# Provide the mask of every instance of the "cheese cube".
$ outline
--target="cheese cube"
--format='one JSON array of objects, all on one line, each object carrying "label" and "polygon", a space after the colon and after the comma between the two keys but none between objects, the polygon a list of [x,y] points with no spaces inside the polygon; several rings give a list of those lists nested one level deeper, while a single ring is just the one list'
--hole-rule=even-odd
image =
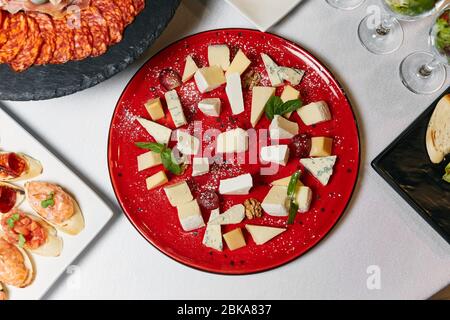
[{"label": "cheese cube", "polygon": [[251,174],[245,174],[233,178],[221,180],[219,187],[219,193],[223,195],[248,195],[250,190],[253,186],[253,179]]},{"label": "cheese cube", "polygon": [[289,160],[289,147],[286,145],[275,145],[271,146],[263,147],[260,154],[261,158],[262,161],[276,163],[285,166]]},{"label": "cheese cube", "polygon": [[138,171],[142,171],[156,166],[162,164],[161,158],[160,154],[151,151],[145,153],[138,156],[137,159],[138,167]]},{"label": "cheese cube", "polygon": [[332,118],[329,108],[326,102],[321,101],[306,105],[297,110],[298,114],[302,120],[306,125],[312,125],[320,123],[331,120]]},{"label": "cheese cube", "polygon": [[286,231],[286,229],[282,228],[269,227],[265,226],[249,225],[245,226],[247,230],[251,235],[254,241],[257,245],[262,245],[266,243],[276,237],[282,233]]},{"label": "cheese cube", "polygon": [[[274,181],[269,184],[272,186],[281,186],[288,187],[291,179],[291,176],[287,176],[289,177],[282,178]],[[297,186],[303,186],[303,183],[300,181],[298,181]]]},{"label": "cheese cube", "polygon": [[182,82],[186,82],[192,79],[194,75],[197,71],[199,69],[197,65],[193,59],[191,55],[188,55],[186,59],[185,67],[182,78]]},{"label": "cheese cube", "polygon": [[241,228],[238,228],[223,235],[223,237],[228,247],[231,251],[236,250],[240,248],[245,247],[246,245],[245,239],[243,234]]},{"label": "cheese cube", "polygon": [[272,86],[277,87],[282,85],[283,84],[283,80],[280,76],[279,71],[279,66],[267,55],[263,53],[261,56],[263,61],[270,80]]},{"label": "cheese cube", "polygon": [[201,212],[199,205],[196,199],[192,201],[184,204],[177,207],[178,215],[180,223],[184,231],[188,232],[194,230],[204,227],[205,225]]},{"label": "cheese cube", "polygon": [[279,70],[279,76],[280,76],[282,80],[288,81],[290,83],[295,86],[300,84],[301,80],[302,80],[305,73],[303,70],[301,70],[293,68],[284,67],[280,67]]},{"label": "cheese cube", "polygon": [[269,128],[270,135],[271,139],[275,140],[288,139],[292,138],[299,133],[299,126],[296,122],[292,122],[279,115],[275,115],[273,119]]},{"label": "cheese cube", "polygon": [[209,222],[207,225],[202,243],[207,247],[220,251],[223,251],[223,245],[221,227],[220,225],[212,225],[210,222],[215,219],[220,215],[220,213],[219,209],[216,209],[211,211],[211,216],[210,214]]},{"label": "cheese cube", "polygon": [[196,155],[198,152],[200,148],[200,140],[197,138],[189,134],[185,131],[179,130],[177,130],[177,149],[184,155]]},{"label": "cheese cube", "polygon": [[310,153],[310,157],[324,157],[331,156],[332,152],[333,140],[333,138],[325,137],[313,137],[311,140],[312,143]]},{"label": "cheese cube", "polygon": [[252,127],[255,127],[261,118],[264,112],[266,104],[271,97],[275,95],[276,88],[268,87],[255,86],[252,91],[252,95],[251,116],[251,121]]},{"label": "cheese cube", "polygon": [[205,67],[200,69],[195,73],[194,77],[198,88],[201,93],[209,92],[217,88],[226,83],[226,79],[223,71],[220,67],[216,66],[209,67]]},{"label": "cheese cube", "polygon": [[240,128],[238,128],[219,134],[217,138],[217,147],[216,149],[217,153],[243,153],[248,150],[249,142],[249,137],[247,131]]},{"label": "cheese cube", "polygon": [[328,184],[331,177],[333,173],[333,169],[337,159],[337,156],[329,156],[331,157],[309,158],[301,159],[300,162],[321,184],[325,186]]},{"label": "cheese cube", "polygon": [[227,70],[226,75],[237,72],[241,75],[245,72],[250,65],[251,64],[251,60],[247,58],[243,51],[239,49],[231,64]]},{"label": "cheese cube", "polygon": [[237,224],[243,221],[245,217],[245,207],[241,204],[239,204],[232,207],[225,212],[209,222],[210,224],[215,225],[224,225]]},{"label": "cheese cube", "polygon": [[172,131],[172,130],[164,126],[152,121],[142,118],[137,118],[137,120],[146,130],[155,140],[157,142],[161,144],[168,145],[169,142],[171,137]]},{"label": "cheese cube", "polygon": [[233,114],[236,115],[240,114],[245,111],[244,106],[244,102],[242,88],[241,78],[239,73],[232,73],[228,74],[226,78],[227,82],[226,88],[226,92]]},{"label": "cheese cube", "polygon": [[210,99],[205,99],[199,102],[198,106],[199,108],[205,115],[215,117],[219,117],[221,112],[221,102],[220,98],[208,98]]},{"label": "cheese cube", "polygon": [[207,158],[194,158],[193,161],[193,169],[192,176],[194,177],[203,175],[209,172],[209,159]]},{"label": "cheese cube", "polygon": [[165,184],[168,183],[168,179],[164,171],[161,171],[151,176],[146,179],[147,190],[150,190],[156,188]]},{"label": "cheese cube", "polygon": [[177,93],[175,90],[165,92],[165,96],[169,111],[172,117],[172,119],[176,127],[178,128],[188,123],[187,122],[187,121],[182,108],[181,102]]},{"label": "cheese cube", "polygon": [[311,188],[310,188],[306,186],[300,186],[296,192],[296,199],[297,203],[299,206],[299,212],[304,213],[309,211],[310,209],[313,194]]},{"label": "cheese cube", "polygon": [[[299,99],[300,97],[300,92],[291,86],[289,85],[287,85],[284,89],[282,94],[281,97],[282,101],[285,102],[286,102]],[[288,119],[289,119],[292,114],[292,112],[290,112],[285,114],[284,113],[284,117]]]},{"label": "cheese cube", "polygon": [[217,66],[221,67],[224,71],[228,70],[228,69],[230,65],[230,50],[228,46],[226,45],[210,45],[208,48],[208,57],[209,65],[212,66]]},{"label": "cheese cube", "polygon": [[190,189],[188,185],[185,181],[179,183],[165,187],[164,190],[169,201],[172,206],[175,207],[192,201],[193,197]]},{"label": "cheese cube", "polygon": [[287,187],[279,186],[273,186],[270,190],[261,204],[264,211],[270,215],[275,216],[283,217],[288,216],[288,210],[290,201],[287,194]]},{"label": "cheese cube", "polygon": [[146,102],[145,105],[146,109],[150,116],[153,121],[156,121],[161,119],[165,117],[165,116],[161,102],[159,97],[155,99],[152,99]]}]

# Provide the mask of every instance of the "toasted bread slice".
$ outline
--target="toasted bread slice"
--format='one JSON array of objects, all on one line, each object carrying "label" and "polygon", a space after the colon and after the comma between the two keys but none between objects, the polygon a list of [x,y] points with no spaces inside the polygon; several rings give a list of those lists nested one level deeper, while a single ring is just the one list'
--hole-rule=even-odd
[{"label": "toasted bread slice", "polygon": [[434,111],[429,123],[426,136],[426,146],[431,161],[437,164],[443,161],[445,156],[450,153],[450,94],[443,97],[438,103]]}]

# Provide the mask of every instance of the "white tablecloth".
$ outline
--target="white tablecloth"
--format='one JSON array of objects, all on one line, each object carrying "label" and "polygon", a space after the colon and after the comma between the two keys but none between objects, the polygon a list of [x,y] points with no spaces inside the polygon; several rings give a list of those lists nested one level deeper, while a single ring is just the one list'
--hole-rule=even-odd
[{"label": "white tablecloth", "polygon": [[[200,31],[226,27],[252,27],[249,22],[222,0],[184,0],[172,22],[159,40],[139,61],[122,73],[95,87],[71,96],[42,102],[5,102],[6,107],[27,124],[109,200],[116,209],[116,217],[106,230],[75,263],[79,268],[77,274],[64,276],[46,296],[51,299],[151,299],[155,298],[190,299],[231,299],[376,298],[426,298],[450,283],[450,246],[407,205],[370,167],[370,161],[411,123],[438,95],[416,96],[404,88],[398,77],[398,66],[403,57],[415,50],[427,48],[427,34],[431,19],[405,24],[406,42],[397,53],[385,56],[374,56],[360,46],[355,30],[370,1],[357,10],[348,12],[332,9],[322,0],[307,0],[270,31],[300,43],[331,68],[348,92],[358,118],[362,137],[362,165],[359,183],[352,202],[344,217],[330,235],[314,249],[301,258],[281,268],[257,275],[233,277],[209,274],[190,269],[173,261],[157,251],[139,235],[121,212],[113,194],[106,165],[108,129],[115,104],[124,87],[142,63],[160,49],[180,38]],[[369,290],[367,286],[367,268],[373,265],[378,266],[380,271],[381,289]]]}]

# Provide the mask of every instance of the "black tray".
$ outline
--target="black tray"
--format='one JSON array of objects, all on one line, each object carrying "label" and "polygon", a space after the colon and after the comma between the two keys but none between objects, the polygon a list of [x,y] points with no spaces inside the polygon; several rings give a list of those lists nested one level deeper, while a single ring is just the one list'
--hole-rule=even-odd
[{"label": "black tray", "polygon": [[447,157],[440,165],[434,165],[429,159],[426,147],[425,137],[428,124],[432,114],[439,100],[446,94],[450,93],[449,87],[444,94],[440,97],[423,113],[392,143],[372,162],[372,166],[406,201],[440,234],[450,245],[450,184],[442,180],[446,166],[450,159]]},{"label": "black tray", "polygon": [[146,8],[137,16],[135,20],[125,31],[123,40],[118,44],[111,47],[106,54],[99,57],[86,59],[82,61],[74,61],[60,65],[35,66],[22,73],[13,72],[7,65],[0,65],[0,100],[13,100],[20,101],[48,99],[68,95],[93,86],[109,78],[123,70],[145,51],[160,35],[172,18],[181,0],[148,0],[146,4]]}]

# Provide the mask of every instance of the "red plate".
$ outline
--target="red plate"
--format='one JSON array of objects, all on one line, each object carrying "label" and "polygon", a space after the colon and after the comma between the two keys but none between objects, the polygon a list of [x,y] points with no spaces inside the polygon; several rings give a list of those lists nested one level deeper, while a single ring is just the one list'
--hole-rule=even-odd
[{"label": "red plate", "polygon": [[[225,274],[245,274],[259,272],[278,267],[300,256],[317,244],[331,229],[342,215],[350,200],[357,180],[360,157],[358,130],[354,115],[345,94],[330,72],[310,54],[296,44],[274,35],[246,29],[225,29],[200,33],[176,42],[153,57],[144,65],[129,83],[119,101],[113,116],[110,130],[108,156],[110,175],[117,198],[128,218],[145,239],[168,256],[186,265],[206,271]],[[214,251],[202,245],[204,229],[187,233],[182,230],[178,220],[176,209],[171,207],[162,188],[150,191],[146,190],[145,178],[163,169],[159,167],[138,173],[136,157],[144,152],[133,145],[136,141],[154,141],[135,120],[136,115],[149,118],[143,104],[151,98],[163,97],[165,91],[157,80],[162,69],[171,68],[182,74],[186,56],[191,53],[201,66],[207,66],[207,45],[227,43],[234,53],[240,47],[252,61],[251,68],[262,74],[262,85],[270,86],[259,53],[267,53],[280,65],[300,68],[306,71],[306,76],[298,87],[305,103],[321,100],[328,101],[334,120],[311,127],[306,127],[295,112],[291,119],[299,123],[301,132],[316,136],[330,136],[335,138],[333,153],[339,157],[329,186],[323,187],[308,173],[303,174],[302,181],[313,189],[314,197],[312,208],[308,213],[298,215],[295,224],[279,237],[261,246],[257,246],[245,231],[247,247],[232,252],[226,246],[223,252]],[[192,79],[178,90],[188,121],[199,120],[203,122],[203,129],[216,128],[222,131],[237,127],[247,129],[251,127],[249,120],[251,97],[250,92],[245,92],[246,112],[233,117],[223,87],[203,96],[198,91]],[[187,179],[196,198],[207,188],[217,188],[220,179],[231,177],[248,172],[254,174],[255,186],[249,196],[221,196],[221,212],[251,197],[262,201],[269,189],[269,182],[290,175],[300,166],[298,159],[291,159],[288,166],[284,167],[274,176],[259,176],[260,165],[215,166],[210,173],[204,176],[191,178],[191,168],[181,177],[168,176],[171,182]],[[206,117],[196,107],[197,102],[206,97],[221,97],[223,109],[220,119]],[[285,226],[286,218],[277,218],[264,214],[263,218],[250,221],[246,219],[240,226],[244,227],[245,223]],[[256,128],[268,128],[270,122],[264,117]],[[161,122],[174,128],[171,118]],[[237,226],[223,226],[224,233]],[[203,213],[206,222],[210,216],[206,209]],[[186,127],[192,132],[192,124]]]}]

